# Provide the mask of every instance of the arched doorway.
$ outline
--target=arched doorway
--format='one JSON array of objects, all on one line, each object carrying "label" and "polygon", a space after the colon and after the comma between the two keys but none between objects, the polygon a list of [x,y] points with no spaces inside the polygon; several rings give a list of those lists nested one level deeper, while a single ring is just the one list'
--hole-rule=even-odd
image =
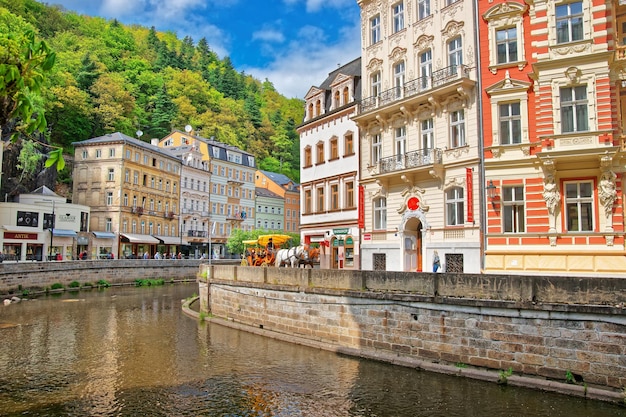
[{"label": "arched doorway", "polygon": [[423,233],[428,228],[423,211],[419,209],[417,210],[409,210],[404,213],[401,224],[399,229],[402,234],[403,270],[405,271],[424,272],[423,245]]}]

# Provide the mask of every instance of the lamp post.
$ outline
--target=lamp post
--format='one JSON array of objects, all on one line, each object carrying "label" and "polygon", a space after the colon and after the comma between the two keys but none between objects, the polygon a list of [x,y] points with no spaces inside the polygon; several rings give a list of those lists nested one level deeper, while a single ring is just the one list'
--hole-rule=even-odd
[{"label": "lamp post", "polygon": [[53,236],[53,235],[55,223],[55,202],[53,199],[52,204],[52,218],[49,226],[50,234],[50,240],[49,257],[50,262],[52,259]]}]

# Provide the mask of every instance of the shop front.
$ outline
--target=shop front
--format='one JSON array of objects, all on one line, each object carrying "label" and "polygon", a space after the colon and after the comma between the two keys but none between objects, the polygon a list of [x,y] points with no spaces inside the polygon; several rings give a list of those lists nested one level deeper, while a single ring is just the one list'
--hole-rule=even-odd
[{"label": "shop front", "polygon": [[162,254],[165,258],[169,259],[176,255],[180,252],[182,252],[182,241],[181,237],[171,236],[161,236],[155,235],[154,237],[158,239],[159,243],[157,246],[157,251]]},{"label": "shop front", "polygon": [[92,232],[93,236],[92,243],[92,248],[91,259],[115,259],[118,257],[117,250],[115,243],[117,242],[117,234],[110,232]]},{"label": "shop front", "polygon": [[119,257],[129,259],[153,258],[157,250],[157,246],[160,242],[158,239],[150,235],[124,233],[120,233],[119,253]]},{"label": "shop front", "polygon": [[4,261],[42,261],[44,257],[43,251],[44,249],[43,234],[26,227],[12,226],[4,226],[2,252]]},{"label": "shop front", "polygon": [[78,236],[75,231],[67,229],[59,229],[55,228],[49,230],[52,234],[50,241],[50,245],[48,249],[48,254],[51,260],[67,260],[78,259],[73,252],[74,246],[74,239]]}]

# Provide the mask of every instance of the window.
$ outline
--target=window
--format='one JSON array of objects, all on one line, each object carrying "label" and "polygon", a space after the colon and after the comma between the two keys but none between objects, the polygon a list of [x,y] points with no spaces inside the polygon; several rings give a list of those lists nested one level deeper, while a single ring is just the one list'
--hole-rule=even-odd
[{"label": "window", "polygon": [[331,210],[338,210],[339,208],[339,199],[338,184],[334,184],[332,185],[331,186]]},{"label": "window", "polygon": [[340,102],[340,93],[339,91],[335,91],[334,98],[334,107],[336,108],[340,107],[341,103]]},{"label": "window", "polygon": [[113,205],[113,192],[107,192],[106,195],[106,205],[109,206]]},{"label": "window", "polygon": [[84,150],[82,152],[82,159],[87,159],[88,157],[88,151]]},{"label": "window", "polygon": [[338,141],[337,137],[333,137],[330,141],[330,160],[333,160],[338,159],[339,155],[338,146]]},{"label": "window", "polygon": [[420,78],[420,85],[422,89],[427,89],[431,87],[432,67],[432,51],[429,49],[419,55]]},{"label": "window", "polygon": [[497,30],[496,35],[497,63],[501,64],[519,61],[518,60],[517,45],[517,29],[514,27],[512,28]]},{"label": "window", "polygon": [[352,155],[355,153],[354,148],[353,136],[351,132],[344,137],[344,156]]},{"label": "window", "polygon": [[399,2],[392,6],[393,20],[393,32],[395,33],[400,31],[404,29],[404,9],[403,2]]},{"label": "window", "polygon": [[370,45],[376,44],[377,43],[381,40],[380,25],[380,15],[377,15],[370,19]]},{"label": "window", "polygon": [[115,148],[110,148],[109,151],[109,156],[110,158],[114,158],[115,156]]},{"label": "window", "polygon": [[96,152],[96,153],[95,157],[97,158],[101,158],[102,154],[102,153],[101,149],[97,149]]},{"label": "window", "polygon": [[401,163],[404,161],[404,156],[406,152],[406,128],[407,127],[403,126],[395,129],[395,146],[396,162]]},{"label": "window", "polygon": [[519,233],[525,231],[524,204],[524,191],[523,186],[509,186],[502,188],[503,208],[503,228],[505,233]]},{"label": "window", "polygon": [[343,103],[344,105],[349,103],[350,102],[349,95],[349,91],[348,87],[344,87],[343,92]]},{"label": "window", "polygon": [[562,125],[562,133],[566,133],[588,131],[587,96],[586,85],[581,86],[571,87],[565,87],[560,89],[561,120]]},{"label": "window", "polygon": [[564,43],[578,41],[583,39],[583,17],[582,2],[573,2],[556,6],[556,21],[557,43]]},{"label": "window", "polygon": [[305,191],[304,202],[304,210],[307,214],[312,212],[311,202],[311,190],[307,190]]},{"label": "window", "polygon": [[115,177],[114,172],[115,172],[113,168],[109,168],[108,171],[107,180],[110,181],[114,181]]},{"label": "window", "polygon": [[500,130],[500,140],[502,145],[518,144],[521,143],[521,126],[520,103],[516,101],[516,103],[499,104]]},{"label": "window", "polygon": [[125,182],[130,182],[130,172],[127,168],[127,170],[125,170]]},{"label": "window", "polygon": [[453,148],[465,146],[465,135],[464,114],[464,110],[458,110],[450,113],[450,147]]},{"label": "window", "polygon": [[325,210],[324,197],[324,189],[323,187],[319,187],[318,189],[317,187],[317,206],[316,208],[318,212],[321,212]]},{"label": "window", "polygon": [[128,198],[128,194],[125,193],[123,196],[123,206],[128,206],[129,199]]},{"label": "window", "polygon": [[371,81],[371,95],[372,97],[376,97],[380,95],[381,91],[381,75],[380,71],[379,71],[372,74],[370,79]]},{"label": "window", "polygon": [[372,157],[371,164],[374,165],[378,164],[378,163],[382,157],[382,145],[381,136],[380,134],[376,134],[372,136]]},{"label": "window", "polygon": [[404,60],[394,65],[394,77],[395,97],[398,98],[402,97],[402,90],[404,85],[405,69],[405,65]]},{"label": "window", "polygon": [[383,230],[387,228],[386,221],[386,198],[380,197],[374,200],[374,230]]},{"label": "window", "polygon": [[448,63],[451,68],[452,66],[452,71],[455,72],[457,71],[457,67],[463,64],[462,55],[462,41],[461,37],[457,37],[453,39],[448,43]]},{"label": "window", "polygon": [[432,117],[421,122],[421,134],[423,155],[426,162],[430,162],[430,156],[434,147],[434,121]]},{"label": "window", "polygon": [[463,188],[459,187],[454,187],[446,191],[446,225],[451,226],[459,225],[463,225],[464,221],[464,211]]},{"label": "window", "polygon": [[585,182],[565,183],[565,199],[566,213],[567,231],[572,232],[593,231],[593,185],[591,181],[583,181]]},{"label": "window", "polygon": [[418,20],[421,20],[431,15],[430,4],[430,0],[418,0]]},{"label": "window", "polygon": [[320,164],[324,162],[324,144],[321,142],[317,144],[317,164]]},{"label": "window", "polygon": [[348,208],[354,208],[355,206],[354,182],[350,181],[345,183],[345,207]]},{"label": "window", "polygon": [[112,219],[110,218],[106,218],[105,221],[105,231],[108,232],[112,232],[113,228],[112,227]]},{"label": "window", "polygon": [[321,101],[319,100],[317,100],[316,105],[316,116],[322,115],[321,114]]}]

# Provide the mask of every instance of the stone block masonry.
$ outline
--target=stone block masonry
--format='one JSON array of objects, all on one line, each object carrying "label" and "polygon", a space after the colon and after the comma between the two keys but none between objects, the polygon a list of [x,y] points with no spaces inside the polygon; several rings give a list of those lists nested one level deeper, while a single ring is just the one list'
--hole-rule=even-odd
[{"label": "stone block masonry", "polygon": [[255,282],[241,279],[255,269],[248,267],[228,267],[237,279],[225,279],[228,274],[222,269],[219,280],[208,272],[209,280],[200,282],[201,304],[215,316],[256,328],[369,354],[364,356],[391,356],[453,367],[462,364],[474,369],[501,371],[512,369],[514,377],[527,376],[544,381],[565,381],[569,371],[580,382],[582,395],[588,395],[588,387],[605,389],[622,399],[626,380],[626,311],[624,304],[626,280],[595,278],[515,277],[480,275],[408,274],[401,277],[396,271],[391,273],[364,271],[333,271],[335,278],[324,270],[319,277],[317,270],[279,271],[273,268],[257,268]]}]

